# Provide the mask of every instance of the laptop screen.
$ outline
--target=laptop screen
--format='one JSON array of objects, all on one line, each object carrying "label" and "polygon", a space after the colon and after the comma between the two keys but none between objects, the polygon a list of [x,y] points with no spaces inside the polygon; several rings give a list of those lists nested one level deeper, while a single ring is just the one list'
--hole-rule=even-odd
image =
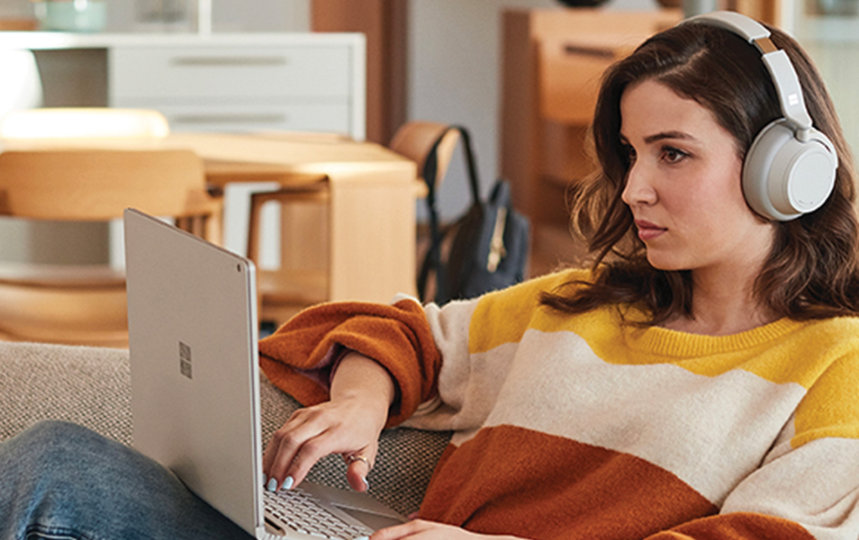
[{"label": "laptop screen", "polygon": [[127,210],[124,219],[125,232],[134,447],[172,470],[196,494],[252,534],[262,523],[261,464],[257,344],[255,270],[251,262],[150,216],[134,210]]}]

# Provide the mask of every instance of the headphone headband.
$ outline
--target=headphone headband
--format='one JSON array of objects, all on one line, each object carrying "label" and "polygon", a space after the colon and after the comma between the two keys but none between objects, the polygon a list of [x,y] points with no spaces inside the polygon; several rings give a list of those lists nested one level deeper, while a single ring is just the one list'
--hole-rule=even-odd
[{"label": "headphone headband", "polygon": [[759,214],[771,220],[787,221],[813,211],[823,205],[833,190],[838,164],[838,157],[834,145],[823,133],[815,129],[806,108],[798,76],[786,52],[776,47],[770,39],[770,31],[760,23],[736,12],[719,11],[690,18],[682,22],[704,24],[727,30],[741,37],[758,51],[777,93],[782,116],[764,127],[755,137],[745,156],[742,175],[743,193],[750,207]]},{"label": "headphone headband", "polygon": [[760,52],[762,61],[767,68],[778,95],[782,114],[798,131],[797,137],[802,140],[806,137],[805,133],[813,124],[806,109],[799,79],[787,54],[772,43],[769,30],[756,21],[737,12],[725,11],[718,11],[689,18],[683,23],[698,23],[718,27],[732,32],[743,38]]}]

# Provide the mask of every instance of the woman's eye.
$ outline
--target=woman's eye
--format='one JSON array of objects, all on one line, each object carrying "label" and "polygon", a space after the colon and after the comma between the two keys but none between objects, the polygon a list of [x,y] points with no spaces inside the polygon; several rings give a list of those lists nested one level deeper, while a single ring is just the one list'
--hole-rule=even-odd
[{"label": "woman's eye", "polygon": [[631,145],[627,144],[623,144],[621,148],[622,150],[622,154],[627,160],[629,164],[635,163],[636,155],[635,149]]},{"label": "woman's eye", "polygon": [[676,148],[670,147],[663,147],[661,154],[661,158],[670,164],[677,163],[681,161],[688,156],[688,154]]}]

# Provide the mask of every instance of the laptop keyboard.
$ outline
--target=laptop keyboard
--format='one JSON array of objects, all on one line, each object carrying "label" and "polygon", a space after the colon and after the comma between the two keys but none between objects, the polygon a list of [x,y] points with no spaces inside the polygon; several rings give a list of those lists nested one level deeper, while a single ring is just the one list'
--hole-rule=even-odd
[{"label": "laptop keyboard", "polygon": [[275,516],[289,527],[299,532],[322,538],[335,539],[349,539],[371,535],[373,531],[363,526],[355,526],[344,521],[319,504],[314,497],[298,488],[290,490],[283,490],[276,494],[265,491],[265,504],[266,510]]}]

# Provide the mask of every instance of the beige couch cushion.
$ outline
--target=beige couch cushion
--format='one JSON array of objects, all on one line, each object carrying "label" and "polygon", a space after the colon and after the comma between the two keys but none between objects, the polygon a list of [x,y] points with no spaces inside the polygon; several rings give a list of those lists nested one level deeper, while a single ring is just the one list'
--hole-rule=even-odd
[{"label": "beige couch cushion", "polygon": [[[126,444],[131,443],[132,427],[129,391],[130,375],[127,349],[115,349],[0,342],[0,440],[8,438],[42,419],[55,419],[72,421]],[[402,428],[386,431],[383,435],[376,465],[368,479],[373,495],[405,515],[418,507],[432,471],[449,438],[448,433],[435,433]],[[262,431],[264,444],[298,405],[293,399],[275,387],[263,375],[261,382]],[[309,476],[312,481],[345,488],[345,466],[340,456],[330,456],[315,466]]]}]

